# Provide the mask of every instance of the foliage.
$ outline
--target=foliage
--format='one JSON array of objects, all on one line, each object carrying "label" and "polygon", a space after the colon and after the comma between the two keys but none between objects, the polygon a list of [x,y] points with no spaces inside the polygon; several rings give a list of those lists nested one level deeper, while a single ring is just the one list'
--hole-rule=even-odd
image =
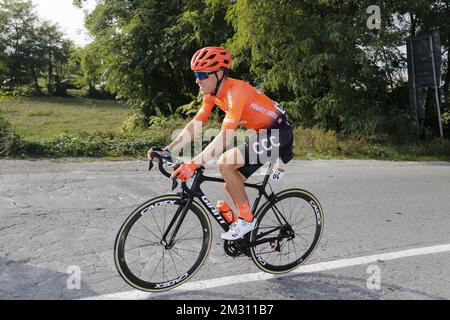
[{"label": "foliage", "polygon": [[[450,2],[446,0],[401,0],[397,1],[377,0],[333,0],[307,1],[285,0],[280,1],[258,0],[98,0],[95,8],[86,18],[86,25],[95,41],[83,48],[74,48],[57,27],[36,17],[31,0],[0,0],[0,82],[6,81],[4,88],[16,93],[40,93],[39,78],[45,77],[48,93],[63,96],[66,89],[62,81],[75,77],[79,86],[87,89],[90,97],[98,97],[102,90],[112,93],[134,108],[134,115],[123,125],[123,132],[134,132],[149,127],[160,126],[179,117],[191,118],[199,106],[198,88],[190,71],[190,59],[198,48],[211,45],[228,46],[234,57],[233,76],[243,79],[262,90],[286,109],[293,125],[318,129],[337,134],[373,136],[395,143],[407,143],[414,139],[414,122],[409,105],[405,54],[402,48],[409,37],[439,29],[443,48],[443,88],[446,98],[450,97]],[[367,22],[371,14],[367,10],[373,4],[381,7],[381,29],[368,29]],[[426,129],[436,134],[436,118],[432,111],[433,105],[427,103]],[[443,108],[445,132],[450,132],[447,116],[450,109],[448,102]],[[74,5],[83,6],[84,0],[73,0]]]},{"label": "foliage", "polygon": [[[186,104],[192,99],[196,86],[189,68],[190,58],[198,47],[207,43],[224,43],[228,34],[223,29],[232,30],[223,20],[224,11],[221,6],[211,8],[201,0],[175,1],[139,0],[127,2],[116,0],[102,0],[87,19],[87,26],[94,37],[97,50],[104,59],[103,73],[106,87],[133,106],[148,119],[157,114],[158,108],[163,115],[170,115],[178,106]],[[217,29],[210,28],[211,23],[217,23]]]},{"label": "foliage", "polygon": [[[196,89],[187,66],[193,52],[200,47],[208,45],[225,45],[232,50],[234,58],[233,68],[237,76],[259,87],[287,109],[294,124],[345,133],[362,132],[368,135],[379,134],[403,135],[412,119],[403,115],[409,112],[408,87],[404,80],[406,66],[405,55],[400,48],[410,36],[431,31],[439,27],[444,48],[449,48],[450,30],[450,6],[448,1],[407,0],[395,1],[292,1],[246,0],[166,1],[163,9],[160,1],[129,1],[125,7],[123,0],[101,0],[89,20],[90,30],[108,58],[106,80],[114,91],[127,99],[147,118],[156,114],[157,107],[165,116],[181,104],[181,111],[190,116],[194,112]],[[366,9],[373,4],[381,6],[381,29],[369,29],[366,24],[370,16]],[[393,112],[402,123],[399,130],[385,124]],[[446,70],[444,88],[448,97],[450,80],[447,59],[443,60]],[[83,0],[76,0],[77,5],[82,5]],[[124,82],[132,86],[121,87]]]},{"label": "foliage", "polygon": [[0,116],[0,157],[12,156],[20,154],[22,149],[22,142],[19,137],[10,123]]},{"label": "foliage", "polygon": [[39,20],[34,10],[34,6],[30,0],[0,0],[0,84],[6,81],[5,87],[11,92],[25,85],[28,93],[41,94],[41,89],[38,79],[45,75],[48,93],[54,95],[65,95],[65,89],[63,80],[68,76],[66,68],[72,43],[64,38],[62,33],[57,26],[46,21]]}]

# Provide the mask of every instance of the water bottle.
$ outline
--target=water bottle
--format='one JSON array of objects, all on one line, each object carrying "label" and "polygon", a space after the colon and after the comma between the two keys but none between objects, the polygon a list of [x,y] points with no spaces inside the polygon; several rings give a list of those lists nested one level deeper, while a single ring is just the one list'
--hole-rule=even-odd
[{"label": "water bottle", "polygon": [[223,200],[219,200],[217,203],[217,208],[219,211],[221,215],[229,225],[233,223],[237,220],[237,216],[236,215],[228,204]]}]

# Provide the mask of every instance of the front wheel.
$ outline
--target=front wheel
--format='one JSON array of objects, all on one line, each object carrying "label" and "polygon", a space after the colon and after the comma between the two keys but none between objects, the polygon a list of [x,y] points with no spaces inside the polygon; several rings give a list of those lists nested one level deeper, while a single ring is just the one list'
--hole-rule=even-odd
[{"label": "front wheel", "polygon": [[[190,204],[184,218],[173,242],[170,243],[171,236],[183,209],[188,204],[178,195],[165,195],[148,201],[135,210],[124,223],[118,233],[115,243],[114,252],[115,264],[122,278],[130,285],[140,290],[154,292],[164,291],[180,285],[192,277],[204,262],[209,252],[212,240],[211,223],[204,210],[195,201]],[[167,238],[162,236],[167,233]]]},{"label": "front wheel", "polygon": [[322,234],[324,221],[322,208],[318,200],[310,193],[304,190],[298,189],[290,189],[278,193],[275,198],[263,205],[257,215],[257,222],[258,226],[250,235],[250,250],[251,256],[256,265],[262,270],[266,272],[277,274],[289,272],[304,263],[312,254],[320,240]]}]

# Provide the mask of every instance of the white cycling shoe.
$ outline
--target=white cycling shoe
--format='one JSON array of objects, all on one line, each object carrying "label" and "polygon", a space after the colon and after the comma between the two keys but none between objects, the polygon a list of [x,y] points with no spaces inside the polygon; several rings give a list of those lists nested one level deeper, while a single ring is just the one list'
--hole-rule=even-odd
[{"label": "white cycling shoe", "polygon": [[237,240],[243,237],[243,236],[256,228],[256,219],[253,219],[253,222],[248,222],[240,218],[236,221],[236,222],[232,224],[228,232],[221,234],[221,238],[224,240],[228,240],[230,241]]}]

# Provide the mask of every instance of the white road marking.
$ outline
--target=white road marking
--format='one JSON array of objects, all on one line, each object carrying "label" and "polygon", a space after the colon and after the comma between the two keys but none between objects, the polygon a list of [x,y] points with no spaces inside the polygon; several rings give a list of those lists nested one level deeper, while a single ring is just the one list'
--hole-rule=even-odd
[{"label": "white road marking", "polygon": [[152,297],[168,295],[184,292],[203,290],[236,284],[242,284],[248,282],[252,282],[271,279],[287,277],[297,274],[316,272],[368,264],[374,262],[392,260],[416,256],[446,252],[450,251],[450,244],[444,244],[435,246],[411,249],[356,258],[344,259],[314,264],[302,266],[295,270],[289,273],[280,275],[275,275],[262,272],[237,275],[186,283],[174,289],[159,293],[152,293],[135,290],[84,298],[81,300],[131,300],[148,299]]}]

